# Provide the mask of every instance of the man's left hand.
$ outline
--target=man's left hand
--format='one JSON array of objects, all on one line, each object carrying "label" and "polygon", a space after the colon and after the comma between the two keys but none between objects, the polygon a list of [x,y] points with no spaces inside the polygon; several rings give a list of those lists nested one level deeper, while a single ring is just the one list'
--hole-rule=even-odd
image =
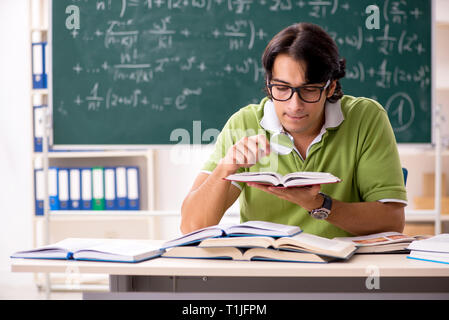
[{"label": "man's left hand", "polygon": [[256,188],[276,196],[282,199],[289,201],[298,205],[302,207],[308,211],[319,208],[322,206],[324,199],[319,193],[320,189],[320,185],[313,185],[311,186],[299,187],[279,188],[257,183],[247,183],[248,186]]}]

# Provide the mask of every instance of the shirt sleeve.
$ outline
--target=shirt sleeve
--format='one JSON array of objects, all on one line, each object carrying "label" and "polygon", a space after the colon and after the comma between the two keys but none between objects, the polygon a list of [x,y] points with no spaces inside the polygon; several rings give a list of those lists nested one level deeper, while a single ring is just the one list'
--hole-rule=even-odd
[{"label": "shirt sleeve", "polygon": [[359,155],[356,171],[357,182],[361,198],[365,201],[382,201],[394,199],[398,202],[407,203],[407,198],[402,169],[394,133],[385,110],[378,103],[373,102],[363,109],[361,124],[359,129],[361,134],[358,141],[359,145],[358,149]]}]

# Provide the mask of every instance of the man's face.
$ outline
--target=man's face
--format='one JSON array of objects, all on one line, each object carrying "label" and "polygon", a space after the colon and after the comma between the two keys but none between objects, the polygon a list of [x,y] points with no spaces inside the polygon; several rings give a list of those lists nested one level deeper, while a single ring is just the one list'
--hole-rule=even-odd
[{"label": "man's face", "polygon": [[[318,134],[324,122],[324,108],[327,90],[323,90],[319,102],[307,103],[300,99],[296,91],[288,101],[278,101],[273,99],[276,113],[284,129],[294,136],[299,135],[309,136]],[[273,67],[271,84],[282,84],[294,87],[305,85],[305,64],[294,59],[286,54],[280,54],[275,59]],[[335,83],[332,83],[328,96],[332,96]],[[322,87],[326,83],[320,83],[316,84],[307,84]]]}]

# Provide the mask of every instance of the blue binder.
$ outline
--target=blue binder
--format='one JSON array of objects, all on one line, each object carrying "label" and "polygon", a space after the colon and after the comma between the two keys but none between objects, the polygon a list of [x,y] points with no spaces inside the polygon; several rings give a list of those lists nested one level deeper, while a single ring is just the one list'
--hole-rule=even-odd
[{"label": "blue binder", "polygon": [[130,167],[126,167],[127,171],[127,187],[128,195],[127,193],[128,199],[128,210],[140,210],[140,189],[139,168],[136,166],[128,166]]},{"label": "blue binder", "polygon": [[81,209],[84,210],[92,210],[92,169],[90,168],[82,168],[80,169],[81,173]]},{"label": "blue binder", "polygon": [[35,169],[34,172],[34,185],[35,207],[35,215],[40,216],[44,215],[44,174],[43,169]]},{"label": "blue binder", "polygon": [[43,150],[43,142],[44,130],[45,130],[44,126],[45,108],[48,106],[44,105],[40,105],[42,106],[33,106],[33,119],[34,141],[34,152],[42,152]]},{"label": "blue binder", "polygon": [[66,210],[70,209],[69,203],[70,195],[70,183],[69,170],[66,168],[59,168],[58,171],[58,190],[59,206],[59,210]]},{"label": "blue binder", "polygon": [[127,172],[126,167],[116,167],[116,201],[117,209],[120,210],[126,210],[128,209],[127,188]]},{"label": "blue binder", "polygon": [[104,167],[104,186],[105,194],[104,192],[105,205],[105,209],[108,210],[116,210],[116,187],[115,168],[113,167]]},{"label": "blue binder", "polygon": [[58,181],[58,170],[60,170],[56,167],[49,167],[48,171],[48,175],[49,191],[50,210],[59,210],[59,203],[58,188],[59,190]]},{"label": "blue binder", "polygon": [[69,171],[69,187],[70,185],[69,192],[69,208],[72,210],[80,210],[81,208],[81,184],[80,169],[78,168],[70,168]]},{"label": "blue binder", "polygon": [[34,89],[43,89],[47,88],[47,83],[46,62],[45,64],[46,58],[46,50],[47,42],[37,42],[32,44],[32,83]]}]

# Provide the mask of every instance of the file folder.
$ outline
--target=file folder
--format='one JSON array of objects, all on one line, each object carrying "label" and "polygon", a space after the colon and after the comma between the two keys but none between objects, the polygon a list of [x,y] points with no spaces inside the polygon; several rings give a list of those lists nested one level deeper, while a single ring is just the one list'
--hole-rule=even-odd
[{"label": "file folder", "polygon": [[44,215],[44,186],[45,188],[44,181],[44,174],[43,169],[35,169],[34,172],[34,180],[35,202],[35,215],[40,216]]},{"label": "file folder", "polygon": [[46,60],[46,48],[47,42],[37,42],[32,44],[32,84],[34,89],[42,89],[47,88]]},{"label": "file folder", "polygon": [[92,190],[93,200],[92,209],[95,210],[104,210],[105,206],[104,201],[104,174],[103,167],[93,167],[92,170],[92,186],[93,192]]},{"label": "file folder", "polygon": [[80,169],[81,173],[81,209],[84,210],[91,210],[92,208],[92,169],[90,168],[82,168]]},{"label": "file folder", "polygon": [[59,210],[68,210],[69,208],[69,185],[70,181],[69,176],[69,170],[64,168],[60,168],[58,171],[58,186],[59,206]]},{"label": "file folder", "polygon": [[58,168],[56,167],[49,167],[48,172],[48,182],[49,194],[50,210],[59,210],[58,181]]},{"label": "file folder", "polygon": [[72,168],[68,170],[70,175],[69,180],[70,184],[69,195],[69,208],[72,210],[80,210],[81,206],[80,202],[81,198],[81,186],[80,169],[78,168]]},{"label": "file folder", "polygon": [[128,209],[127,198],[127,188],[126,167],[117,167],[116,170],[116,201],[117,209],[120,210],[126,210]]},{"label": "file folder", "polygon": [[128,201],[128,209],[131,210],[139,210],[140,208],[140,199],[139,176],[139,168],[137,167],[127,167],[127,179]]},{"label": "file folder", "polygon": [[43,147],[44,125],[45,109],[47,106],[45,105],[41,105],[43,106],[35,106],[33,107],[34,139],[34,152],[41,152],[43,151]]},{"label": "file folder", "polygon": [[105,167],[104,170],[104,181],[105,185],[104,186],[105,192],[104,196],[105,200],[105,206],[106,210],[116,210],[116,185],[115,172],[115,168],[111,167]]}]

